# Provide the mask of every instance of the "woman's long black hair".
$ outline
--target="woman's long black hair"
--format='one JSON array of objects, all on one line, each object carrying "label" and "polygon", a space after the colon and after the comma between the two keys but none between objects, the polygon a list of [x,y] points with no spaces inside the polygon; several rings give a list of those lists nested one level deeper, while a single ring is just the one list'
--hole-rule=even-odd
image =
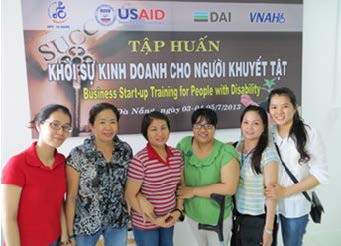
[{"label": "woman's long black hair", "polygon": [[264,129],[253,152],[251,160],[251,165],[252,169],[256,174],[260,174],[262,173],[261,168],[261,160],[263,152],[266,148],[268,144],[268,119],[266,111],[262,108],[258,106],[252,105],[247,106],[241,114],[240,123],[242,123],[244,117],[247,112],[252,111],[257,112],[260,117],[262,121],[264,128]]},{"label": "woman's long black hair", "polygon": [[305,146],[307,142],[307,133],[305,128],[306,124],[304,124],[303,120],[300,116],[297,109],[296,98],[294,94],[289,88],[283,87],[282,88],[278,88],[271,91],[268,97],[267,108],[268,112],[270,111],[269,110],[271,99],[274,95],[282,96],[286,96],[289,98],[290,102],[296,110],[296,111],[293,117],[293,123],[289,132],[289,136],[294,140],[296,144],[296,148],[300,155],[299,163],[305,163],[309,161],[310,160],[310,156],[308,152],[306,151]]}]

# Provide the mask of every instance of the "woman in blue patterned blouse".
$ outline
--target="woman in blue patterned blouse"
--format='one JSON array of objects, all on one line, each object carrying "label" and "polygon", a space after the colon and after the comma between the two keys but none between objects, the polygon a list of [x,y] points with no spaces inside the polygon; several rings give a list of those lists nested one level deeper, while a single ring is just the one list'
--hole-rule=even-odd
[{"label": "woman in blue patterned blouse", "polygon": [[236,211],[234,225],[234,234],[231,246],[248,246],[255,245],[272,246],[276,245],[277,225],[275,221],[276,205],[276,200],[272,199],[266,199],[264,193],[264,188],[277,183],[277,177],[279,158],[273,146],[269,145],[268,128],[268,121],[266,111],[258,106],[251,105],[244,110],[241,116],[241,131],[243,139],[237,143],[237,149],[241,156],[240,175],[239,185],[235,196],[236,200]]},{"label": "woman in blue patterned blouse", "polygon": [[92,133],[92,135],[84,140],[83,144],[74,148],[67,159],[67,171],[68,189],[66,206],[67,222],[69,236],[73,245],[82,246],[95,246],[100,236],[103,235],[106,246],[111,245],[126,246],[127,242],[127,232],[128,214],[126,204],[124,198],[124,187],[126,182],[128,162],[132,157],[132,151],[130,146],[126,143],[120,140],[117,136],[120,113],[115,106],[109,103],[99,103],[91,108],[89,115],[89,122]]}]

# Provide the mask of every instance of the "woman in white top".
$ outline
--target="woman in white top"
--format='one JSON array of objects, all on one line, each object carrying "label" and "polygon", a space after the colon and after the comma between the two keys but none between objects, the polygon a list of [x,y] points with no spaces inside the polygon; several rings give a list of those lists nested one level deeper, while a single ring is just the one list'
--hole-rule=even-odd
[{"label": "woman in white top", "polygon": [[298,114],[295,96],[291,90],[287,88],[279,88],[272,90],[268,98],[268,111],[275,125],[273,133],[274,141],[278,146],[283,161],[299,182],[295,185],[284,169],[283,165],[280,165],[279,176],[279,181],[277,185],[267,188],[266,195],[268,198],[279,199],[278,207],[281,223],[282,234],[284,246],[301,246],[308,221],[311,204],[304,196],[302,192],[310,190],[321,183],[326,183],[327,179],[327,167],[324,147],[322,141],[316,131],[310,127],[306,125]]}]

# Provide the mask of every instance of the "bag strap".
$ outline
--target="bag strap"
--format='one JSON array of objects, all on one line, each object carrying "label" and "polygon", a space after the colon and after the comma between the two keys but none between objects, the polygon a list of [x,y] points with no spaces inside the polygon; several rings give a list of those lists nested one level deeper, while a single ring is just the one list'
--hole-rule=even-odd
[{"label": "bag strap", "polygon": [[[296,178],[291,172],[286,165],[281,156],[279,148],[277,144],[275,143],[274,143],[278,154],[282,164],[285,169],[286,172],[289,176],[293,182],[293,183],[297,184],[298,182],[298,180]],[[306,191],[303,191],[302,193],[309,202],[311,202],[311,198],[310,197]]]}]

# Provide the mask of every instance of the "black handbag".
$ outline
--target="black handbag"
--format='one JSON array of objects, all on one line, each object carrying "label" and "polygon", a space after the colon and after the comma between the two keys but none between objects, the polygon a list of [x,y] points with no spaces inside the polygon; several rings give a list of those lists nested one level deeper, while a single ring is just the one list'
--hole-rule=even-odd
[{"label": "black handbag", "polygon": [[[302,192],[305,197],[311,204],[310,216],[314,223],[321,223],[321,218],[323,212],[324,214],[324,209],[315,191],[312,192],[312,197],[310,197],[306,191],[304,191]],[[295,184],[299,182],[298,181],[295,177],[290,171],[282,159],[278,146],[275,144],[276,149],[283,166],[284,166],[285,170],[291,179]]]},{"label": "black handbag", "polygon": [[324,212],[324,209],[315,191],[312,192],[312,196],[311,203],[312,203],[311,208],[310,215],[312,219],[315,223],[321,223],[321,220],[322,212]]}]

